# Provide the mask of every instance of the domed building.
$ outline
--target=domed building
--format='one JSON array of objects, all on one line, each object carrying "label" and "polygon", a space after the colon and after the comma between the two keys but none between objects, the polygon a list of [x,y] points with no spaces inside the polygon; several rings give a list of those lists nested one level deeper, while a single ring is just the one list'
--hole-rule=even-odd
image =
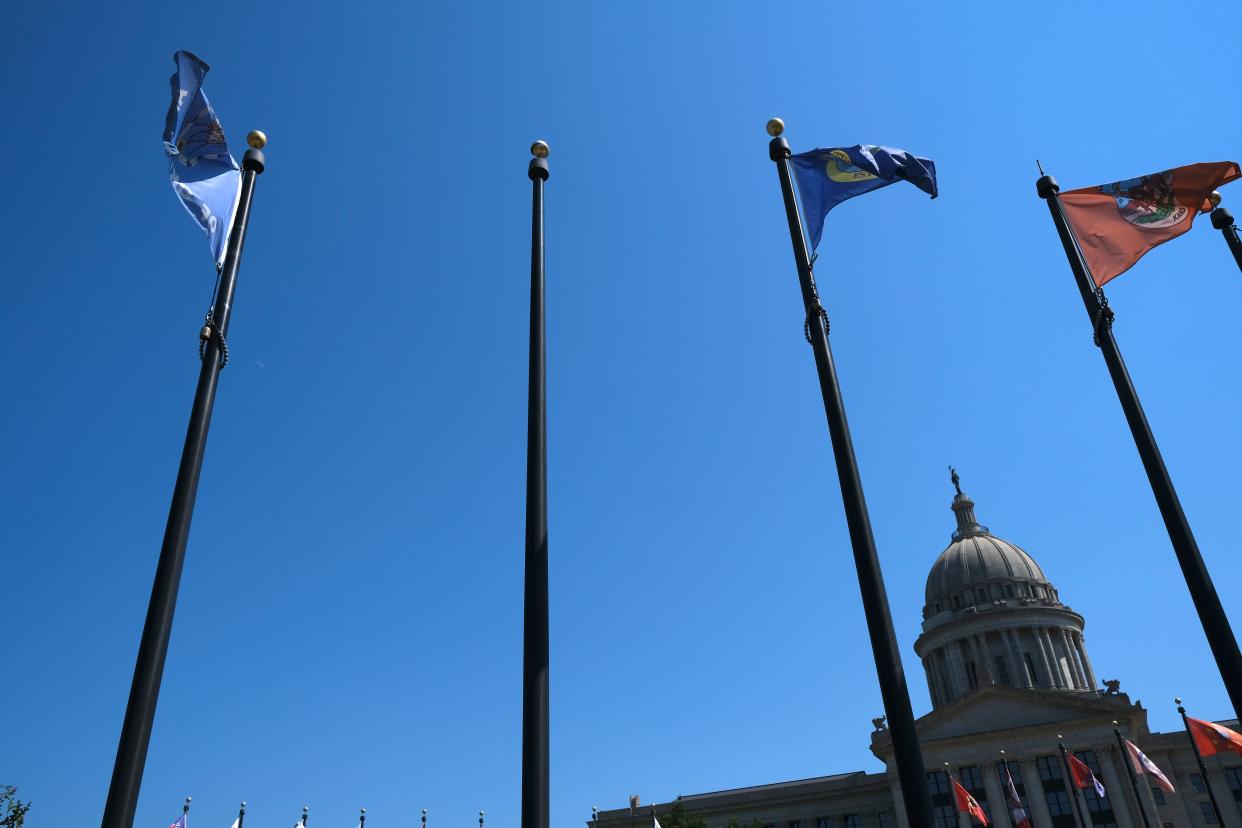
[{"label": "domed building", "polygon": [[[1033,828],[1203,828],[1220,825],[1207,791],[1214,792],[1225,828],[1242,828],[1242,756],[1214,756],[1204,779],[1183,731],[1153,734],[1147,727],[1147,711],[1121,691],[1117,680],[1099,683],[1086,648],[1083,617],[1062,601],[1061,594],[1032,555],[978,522],[973,501],[962,492],[955,472],[951,508],[957,522],[949,543],[932,563],[926,584],[922,629],[914,645],[925,673],[933,709],[916,721],[937,828],[977,828],[971,817],[956,812],[945,768],[979,801],[995,828],[1014,828],[1003,787],[1009,773]],[[651,806],[600,811],[588,828],[652,828],[649,814],[665,815],[675,808],[704,819],[711,828],[908,828],[888,731],[881,716],[872,721],[870,750],[886,767],[880,772],[856,771],[687,796]],[[1138,745],[1171,779],[1177,792],[1166,793],[1141,775],[1132,786],[1115,730]],[[1057,745],[1062,742],[1082,759],[1105,787],[1104,797],[1091,790],[1079,794],[1067,781]],[[1237,730],[1237,719],[1219,722]]]},{"label": "domed building", "polygon": [[934,562],[927,579],[923,632],[914,645],[925,670],[933,707],[938,710],[983,684],[1033,689],[1073,691],[1093,694],[1098,686],[1083,640],[1083,618],[1060,601],[1058,592],[1032,557],[1017,545],[992,535],[975,517],[974,504],[959,488],[951,506],[958,522],[950,543]]}]

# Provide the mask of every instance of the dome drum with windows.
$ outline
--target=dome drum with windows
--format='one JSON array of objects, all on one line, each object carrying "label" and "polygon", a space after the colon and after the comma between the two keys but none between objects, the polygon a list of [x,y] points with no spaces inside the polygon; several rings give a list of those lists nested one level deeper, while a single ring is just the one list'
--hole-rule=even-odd
[{"label": "dome drum with windows", "polygon": [[958,521],[950,543],[934,563],[927,579],[923,631],[914,646],[925,668],[933,706],[938,710],[982,685],[991,684],[1042,690],[1093,693],[1097,683],[1084,645],[1082,617],[1060,602],[1059,594],[1032,557],[1017,545],[993,535],[975,517],[973,501],[958,488],[951,507]]}]

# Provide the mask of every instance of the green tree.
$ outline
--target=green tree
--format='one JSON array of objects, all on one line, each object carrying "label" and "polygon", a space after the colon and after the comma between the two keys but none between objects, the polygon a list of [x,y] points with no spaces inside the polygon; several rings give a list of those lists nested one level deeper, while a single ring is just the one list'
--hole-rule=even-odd
[{"label": "green tree", "polygon": [[23,828],[26,815],[31,806],[29,802],[22,802],[16,798],[17,788],[14,786],[0,785],[0,828]]}]

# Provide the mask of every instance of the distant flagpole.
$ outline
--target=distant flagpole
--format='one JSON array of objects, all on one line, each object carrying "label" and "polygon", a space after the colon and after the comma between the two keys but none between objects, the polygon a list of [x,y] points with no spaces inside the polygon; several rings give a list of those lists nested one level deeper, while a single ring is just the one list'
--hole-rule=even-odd
[{"label": "distant flagpole", "polygon": [[549,635],[546,420],[546,346],[544,320],[544,254],[543,205],[544,183],[549,178],[548,145],[541,140],[532,144],[528,173],[532,186],[532,221],[528,395],[528,440],[526,506],[524,636],[521,821],[519,828],[549,828]]},{"label": "distant flagpole", "polygon": [[[1006,776],[1005,782],[1006,786],[1005,794],[1007,800],[1010,789],[1014,793],[1017,805],[1021,809],[1026,816],[1029,822],[1033,825],[1033,817],[1028,813],[1023,805],[1021,797],[1018,793],[1016,787],[1012,782],[1012,776],[1005,750],[1001,750],[1000,753],[1002,760],[1002,764],[1005,770]],[[1010,821],[1013,828],[1020,828],[1020,826],[1013,824],[1012,811],[1010,808]],[[1023,782],[1025,788],[1025,778]]]},{"label": "distant flagpole", "polygon": [[789,170],[790,146],[782,135],[784,123],[774,118],[767,123],[768,133],[773,136],[769,146],[770,159],[776,164],[806,315],[805,333],[813,349],[842,496],[876,668],[890,733],[903,802],[911,828],[933,828],[932,808],[923,757],[914,725],[914,719],[860,477],[828,337],[828,321],[817,292]]},{"label": "distant flagpole", "polygon": [[189,531],[220,372],[227,360],[226,339],[256,177],[265,170],[264,134],[254,130],[247,137],[251,147],[244,156],[239,199],[208,324],[200,331],[200,374],[139,649],[101,828],[132,828],[167,653]]},{"label": "distant flagpole", "polygon": [[366,812],[366,808],[361,808],[360,811],[359,828],[365,828]]},{"label": "distant flagpole", "polygon": [[183,806],[183,814],[184,824],[188,825],[188,810],[190,809],[191,797],[186,795]]},{"label": "distant flagpole", "polygon": [[1201,776],[1208,793],[1218,824],[1224,826],[1222,813],[1210,783],[1209,776],[1201,755],[1190,728],[1185,709],[1180,698],[1176,698],[1177,709],[1183,721],[1184,726],[1199,768]]},{"label": "distant flagpole", "polygon": [[243,828],[244,823],[246,803],[243,800],[240,804],[238,816],[236,822],[237,828]]},{"label": "distant flagpole", "polygon": [[1209,196],[1214,208],[1210,215],[1212,226],[1221,232],[1240,270],[1242,270],[1242,241],[1239,237],[1239,231],[1232,216],[1226,208],[1220,206],[1221,198],[1220,193],[1215,191]]},{"label": "distant flagpole", "polygon": [[307,805],[304,805],[300,822],[301,828],[306,828],[308,820],[308,811],[309,809]]},{"label": "distant flagpole", "polygon": [[1242,717],[1242,653],[1200,552],[1112,332],[1113,314],[1101,289],[1096,288],[1070,229],[1058,197],[1059,187],[1051,176],[1045,174],[1037,181],[1037,193],[1046,201],[1095,332],[1095,341],[1103,355],[1177,558],[1236,715]]},{"label": "distant flagpole", "polygon": [[1078,786],[1069,763],[1067,747],[1063,744],[1063,736],[1058,735],[1058,745],[1063,763],[1063,767],[1066,775],[1065,782],[1075,806],[1075,812],[1082,828],[1092,828],[1093,823],[1089,822],[1087,818],[1083,813],[1081,791]]},{"label": "distant flagpole", "polygon": [[1141,790],[1133,766],[1133,758],[1125,744],[1118,722],[1114,720],[1114,732],[1120,751],[1123,763],[1126,766],[1136,800],[1136,804],[1142,817],[1144,828],[1152,828],[1142,800]]}]

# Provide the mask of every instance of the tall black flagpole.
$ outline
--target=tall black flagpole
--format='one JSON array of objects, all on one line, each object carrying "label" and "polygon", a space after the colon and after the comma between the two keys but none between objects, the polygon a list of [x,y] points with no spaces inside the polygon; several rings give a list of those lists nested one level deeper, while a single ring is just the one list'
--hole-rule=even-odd
[{"label": "tall black flagpole", "polygon": [[1063,761],[1063,765],[1066,775],[1065,782],[1076,807],[1076,812],[1079,818],[1079,824],[1084,828],[1092,828],[1092,824],[1083,813],[1081,791],[1076,784],[1074,775],[1069,765],[1068,752],[1062,740],[1064,736],[1058,735],[1058,745]]},{"label": "tall black flagpole", "polygon": [[1112,313],[1102,292],[1097,290],[1077,246],[1057,196],[1060,188],[1052,177],[1045,175],[1037,180],[1037,193],[1046,200],[1095,332],[1095,340],[1103,355],[1186,582],[1236,715],[1242,717],[1242,654],[1196,542],[1112,332]]},{"label": "tall black flagpole", "polygon": [[246,803],[243,800],[240,804],[238,817],[237,820],[237,828],[243,828],[244,823]]},{"label": "tall black flagpole", "polygon": [[200,333],[201,369],[140,644],[109,791],[102,819],[102,828],[132,828],[167,653],[189,531],[220,372],[227,360],[226,338],[256,178],[264,170],[266,137],[257,130],[247,135],[250,148],[243,157],[239,201],[227,245],[210,319]]},{"label": "tall black flagpole", "polygon": [[862,486],[828,338],[828,317],[821,305],[812,272],[789,169],[790,145],[782,136],[784,123],[773,118],[766,127],[773,138],[769,145],[770,159],[776,163],[806,315],[806,335],[813,349],[869,633],[906,813],[911,828],[932,828],[932,810],[923,757],[914,724],[914,719]]},{"label": "tall black flagpole", "polygon": [[1121,754],[1123,762],[1126,766],[1138,808],[1142,817],[1144,828],[1152,828],[1143,804],[1141,792],[1133,766],[1133,760],[1126,746],[1118,726],[1118,722],[1114,720],[1114,732]]},{"label": "tall black flagpole", "polygon": [[1220,206],[1221,197],[1219,192],[1212,192],[1210,198],[1215,209],[1210,214],[1212,226],[1221,232],[1240,270],[1242,270],[1242,241],[1239,237],[1239,232],[1233,217],[1226,208]]},{"label": "tall black flagpole", "polygon": [[549,828],[549,647],[546,424],[546,348],[544,322],[544,268],[543,197],[544,183],[549,177],[548,144],[538,140],[531,148],[533,156],[527,171],[533,186],[528,410],[528,441],[526,511],[523,709],[522,754],[521,828]]},{"label": "tall black flagpole", "polygon": [[1215,796],[1209,778],[1208,773],[1188,722],[1185,709],[1180,698],[1176,698],[1177,709],[1181,717],[1194,754],[1206,789],[1217,820],[1217,825],[1224,825],[1223,815]]}]

